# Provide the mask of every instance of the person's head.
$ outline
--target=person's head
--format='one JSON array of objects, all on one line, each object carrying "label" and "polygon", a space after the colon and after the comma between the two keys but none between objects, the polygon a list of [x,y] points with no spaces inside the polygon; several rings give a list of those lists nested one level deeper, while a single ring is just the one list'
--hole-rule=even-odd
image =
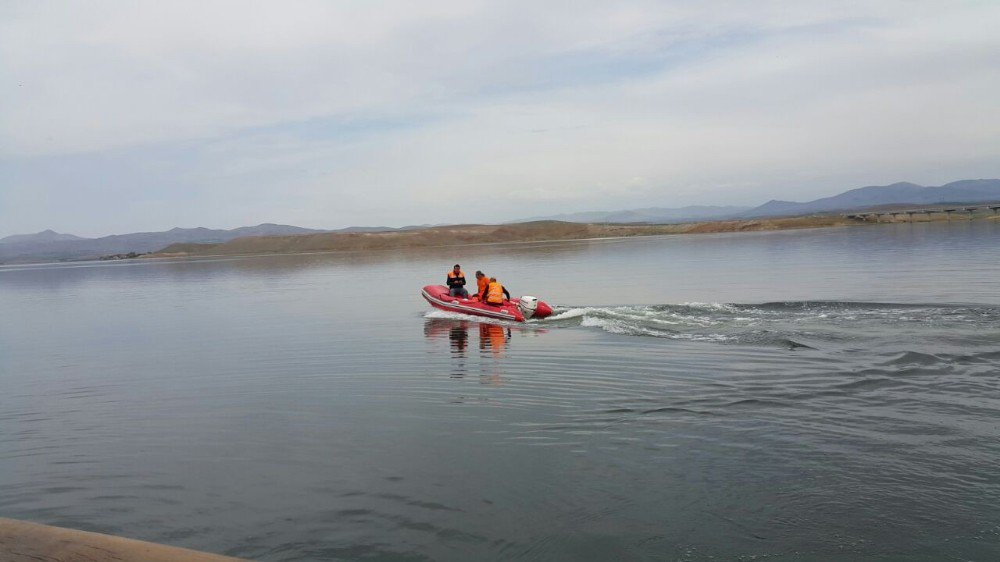
[{"label": "person's head", "polygon": [[459,264],[455,264],[453,268],[453,270],[456,274],[457,273],[461,271],[461,268]]},{"label": "person's head", "polygon": [[491,277],[490,280],[490,282],[497,282],[497,279],[495,277]]},{"label": "person's head", "polygon": [[484,273],[481,271],[476,271],[475,276],[477,279],[485,277]]}]

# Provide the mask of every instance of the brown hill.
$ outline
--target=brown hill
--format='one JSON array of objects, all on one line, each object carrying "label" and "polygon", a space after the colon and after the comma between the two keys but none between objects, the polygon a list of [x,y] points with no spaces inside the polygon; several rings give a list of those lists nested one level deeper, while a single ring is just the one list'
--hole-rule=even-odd
[{"label": "brown hill", "polygon": [[724,221],[662,225],[588,224],[548,221],[503,225],[454,225],[407,231],[341,233],[325,233],[284,236],[247,237],[216,244],[173,244],[156,253],[153,257],[267,254],[343,251],[369,251],[459,245],[547,241],[691,233],[731,232],[842,226],[854,222],[838,217],[803,217],[797,218]]}]

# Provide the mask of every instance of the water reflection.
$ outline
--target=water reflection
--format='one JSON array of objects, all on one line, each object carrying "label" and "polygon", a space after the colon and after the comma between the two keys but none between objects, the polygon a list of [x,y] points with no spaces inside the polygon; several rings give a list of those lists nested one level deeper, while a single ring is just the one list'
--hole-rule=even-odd
[{"label": "water reflection", "polygon": [[504,357],[504,352],[511,338],[511,328],[495,324],[479,323],[479,348],[481,352],[490,351],[493,357],[498,359]]},{"label": "water reflection", "polygon": [[465,358],[468,341],[468,333],[470,321],[460,320],[434,318],[425,320],[424,329],[424,334],[427,339],[438,339],[447,338],[449,341],[451,353],[459,358]]},{"label": "water reflection", "polygon": [[[465,358],[468,346],[470,328],[475,328],[479,337],[478,344],[479,350],[499,359],[505,357],[505,351],[511,340],[514,328],[504,325],[464,320],[435,318],[430,318],[425,320],[424,329],[425,336],[429,339],[448,339],[451,354],[458,358]],[[531,330],[532,333],[541,333],[545,330]]]},{"label": "water reflection", "polygon": [[[478,374],[485,384],[502,384],[504,365],[514,333],[529,335],[539,335],[546,330],[518,328],[507,325],[460,319],[428,318],[424,324],[424,335],[430,341],[447,341],[451,362],[450,377],[455,378],[463,378],[469,374]],[[473,337],[478,336],[478,353],[470,353],[470,331]]]}]

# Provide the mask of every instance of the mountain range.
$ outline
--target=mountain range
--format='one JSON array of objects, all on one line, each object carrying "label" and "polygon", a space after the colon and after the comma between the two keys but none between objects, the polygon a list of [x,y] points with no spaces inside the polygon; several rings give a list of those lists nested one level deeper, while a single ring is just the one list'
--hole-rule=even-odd
[{"label": "mountain range", "polygon": [[1000,202],[1000,179],[958,180],[941,186],[927,187],[905,182],[896,183],[885,186],[869,186],[850,190],[838,195],[803,203],[773,200],[743,213],[744,217],[794,216],[799,215],[840,211],[850,211],[889,205],[925,205],[959,203]]},{"label": "mountain range", "polygon": [[927,187],[912,183],[902,182],[884,186],[868,186],[850,190],[834,196],[803,202],[773,200],[756,207],[722,206],[695,206],[676,208],[646,208],[616,211],[597,211],[552,215],[515,221],[552,220],[587,223],[659,223],[810,215],[810,214],[853,211],[890,205],[924,205],[960,203],[1000,202],[1000,179],[958,180],[945,185]]},{"label": "mountain range", "polygon": [[14,263],[34,261],[54,261],[88,259],[113,254],[124,254],[129,252],[144,253],[155,251],[178,242],[199,243],[216,243],[249,236],[271,236],[318,233],[328,231],[266,223],[255,226],[237,228],[229,230],[219,230],[203,228],[176,228],[161,232],[146,232],[107,236],[98,238],[84,238],[68,234],[63,234],[48,230],[34,234],[8,236],[0,240],[0,263]]},{"label": "mountain range", "polygon": [[[1000,202],[1000,179],[959,180],[940,186],[927,187],[905,182],[882,186],[869,186],[850,190],[835,196],[803,202],[773,200],[757,207],[721,206],[693,206],[677,208],[654,207],[619,211],[598,211],[563,214],[512,221],[516,223],[551,220],[575,223],[670,223],[733,219],[793,216],[853,211],[888,206]],[[34,234],[18,234],[0,239],[0,264],[7,263],[93,259],[105,255],[155,252],[172,244],[185,243],[205,244],[226,242],[239,238],[254,236],[283,236],[332,232],[357,233],[420,230],[432,225],[409,226],[400,228],[382,227],[350,227],[338,230],[321,230],[266,223],[255,226],[223,230],[200,228],[176,228],[161,232],[148,232],[87,238],[47,230]]]},{"label": "mountain range", "polygon": [[561,214],[524,219],[512,222],[527,222],[545,220],[552,220],[579,223],[659,223],[688,222],[729,218],[737,216],[744,212],[749,211],[752,207],[730,206],[687,206],[678,208],[653,207],[618,211],[595,211]]}]

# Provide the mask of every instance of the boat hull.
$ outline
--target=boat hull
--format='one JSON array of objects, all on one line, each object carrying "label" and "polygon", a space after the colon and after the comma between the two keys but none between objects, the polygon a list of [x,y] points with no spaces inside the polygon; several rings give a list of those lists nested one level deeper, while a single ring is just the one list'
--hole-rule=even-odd
[{"label": "boat hull", "polygon": [[[503,320],[521,322],[525,321],[525,317],[518,305],[518,299],[506,300],[499,306],[486,304],[470,298],[466,299],[451,296],[448,288],[441,285],[427,285],[422,290],[422,295],[433,307],[443,310],[465,314]],[[551,307],[544,302],[538,301],[536,310],[532,318],[544,318],[552,313]]]}]

